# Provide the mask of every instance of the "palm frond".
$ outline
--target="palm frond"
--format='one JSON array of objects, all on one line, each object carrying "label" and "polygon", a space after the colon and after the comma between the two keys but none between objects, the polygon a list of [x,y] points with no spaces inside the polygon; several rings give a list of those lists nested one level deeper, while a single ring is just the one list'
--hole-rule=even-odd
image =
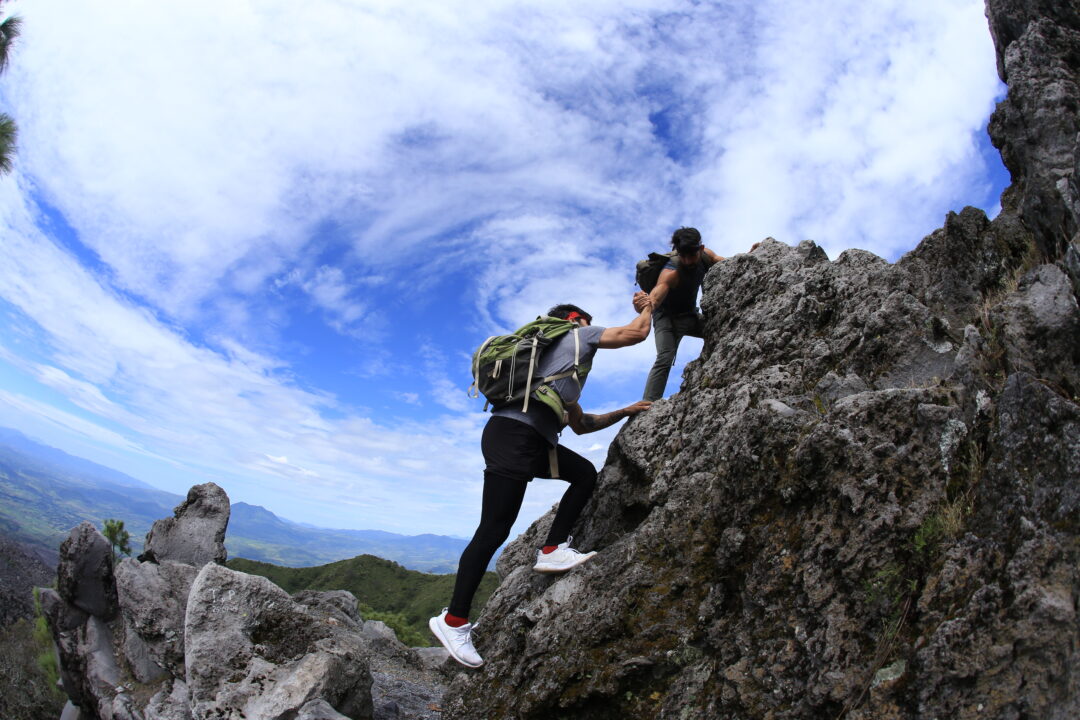
[{"label": "palm frond", "polygon": [[6,114],[0,113],[0,175],[4,175],[10,173],[13,167],[18,132],[16,123],[13,118]]},{"label": "palm frond", "polygon": [[20,36],[22,25],[22,19],[18,16],[11,16],[0,23],[0,74],[6,69],[9,61],[10,50],[14,42]]}]

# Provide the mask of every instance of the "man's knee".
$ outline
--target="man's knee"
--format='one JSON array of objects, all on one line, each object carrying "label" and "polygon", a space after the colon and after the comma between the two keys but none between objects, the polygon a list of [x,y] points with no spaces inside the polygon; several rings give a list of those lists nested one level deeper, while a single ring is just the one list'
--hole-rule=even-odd
[{"label": "man's knee", "polygon": [[471,543],[477,550],[493,552],[508,539],[513,525],[513,519],[508,523],[502,519],[482,522],[475,533]]},{"label": "man's knee", "polygon": [[677,348],[673,347],[657,351],[656,360],[653,367],[660,368],[667,368],[674,364],[677,352]]},{"label": "man's knee", "polygon": [[574,463],[564,475],[564,479],[584,491],[591,491],[595,486],[598,475],[598,473],[594,465],[582,457],[579,462]]}]

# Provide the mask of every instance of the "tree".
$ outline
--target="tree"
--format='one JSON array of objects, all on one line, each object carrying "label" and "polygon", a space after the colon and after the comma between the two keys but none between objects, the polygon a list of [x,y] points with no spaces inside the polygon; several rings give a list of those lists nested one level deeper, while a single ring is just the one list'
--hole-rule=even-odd
[{"label": "tree", "polygon": [[[0,113],[0,175],[9,173],[12,169],[17,137],[17,128],[13,119],[5,113]],[[0,22],[0,74],[8,68],[11,50],[16,39],[20,35],[22,21],[20,17],[12,15]],[[4,0],[0,0],[0,6],[4,5]]]},{"label": "tree", "polygon": [[[12,15],[0,22],[0,73],[4,72],[7,68],[9,60],[10,51],[16,38],[20,35],[22,22],[21,17]],[[4,5],[3,0],[0,0],[0,6]]]},{"label": "tree", "polygon": [[103,534],[112,547],[114,560],[119,560],[120,554],[124,554],[130,556],[132,551],[129,543],[130,537],[129,532],[124,529],[124,523],[122,520],[108,519],[104,521]]},{"label": "tree", "polygon": [[8,115],[4,113],[0,113],[0,175],[8,174],[12,170],[17,138],[17,129],[15,121]]}]

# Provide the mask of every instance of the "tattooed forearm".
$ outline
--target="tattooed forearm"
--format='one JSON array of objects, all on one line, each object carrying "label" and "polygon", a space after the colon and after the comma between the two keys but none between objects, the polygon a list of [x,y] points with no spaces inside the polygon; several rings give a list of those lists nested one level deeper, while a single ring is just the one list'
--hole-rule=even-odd
[{"label": "tattooed forearm", "polygon": [[624,409],[600,415],[590,414],[583,414],[581,424],[585,433],[595,432],[608,427],[629,415]]}]

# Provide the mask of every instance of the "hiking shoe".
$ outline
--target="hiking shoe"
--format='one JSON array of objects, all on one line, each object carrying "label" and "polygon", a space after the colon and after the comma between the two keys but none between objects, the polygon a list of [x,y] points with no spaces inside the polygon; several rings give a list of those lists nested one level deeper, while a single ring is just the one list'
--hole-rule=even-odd
[{"label": "hiking shoe", "polygon": [[569,547],[572,537],[565,542],[557,546],[555,550],[546,554],[538,549],[536,563],[533,567],[534,571],[542,573],[563,573],[585,562],[594,556],[597,552],[581,553]]},{"label": "hiking shoe", "polygon": [[482,666],[484,661],[479,655],[473,645],[471,639],[472,624],[467,624],[460,627],[453,627],[446,624],[445,619],[448,610],[444,608],[441,615],[429,619],[429,627],[438,640],[447,650],[452,658],[461,664],[471,668],[476,668]]}]

